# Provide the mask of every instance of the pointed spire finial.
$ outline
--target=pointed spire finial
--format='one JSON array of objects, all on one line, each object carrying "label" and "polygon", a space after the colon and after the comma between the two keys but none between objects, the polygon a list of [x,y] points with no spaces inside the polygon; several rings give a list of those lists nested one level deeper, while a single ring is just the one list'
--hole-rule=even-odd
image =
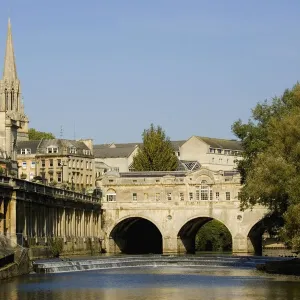
[{"label": "pointed spire finial", "polygon": [[13,44],[12,34],[10,17],[9,19],[8,17],[8,28],[7,35],[6,48],[4,65],[3,78],[4,79],[12,80],[16,80],[17,78],[17,73],[15,59]]}]

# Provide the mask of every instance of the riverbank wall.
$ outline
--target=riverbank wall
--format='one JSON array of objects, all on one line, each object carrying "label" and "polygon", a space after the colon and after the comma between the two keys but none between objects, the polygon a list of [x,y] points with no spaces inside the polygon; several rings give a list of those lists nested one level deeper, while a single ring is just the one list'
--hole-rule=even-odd
[{"label": "riverbank wall", "polygon": [[8,279],[9,278],[22,275],[27,274],[31,271],[31,263],[29,258],[28,249],[19,247],[15,249],[14,253],[15,254],[10,254],[9,258],[13,255],[13,261],[8,261],[8,264],[0,268],[0,280]]},{"label": "riverbank wall", "polygon": [[83,237],[79,238],[71,237],[66,238],[56,238],[54,243],[48,238],[37,239],[33,238],[28,240],[29,257],[32,260],[47,258],[51,258],[59,255],[60,256],[87,255],[91,256],[96,254],[103,253],[102,240],[98,238],[85,238]]}]

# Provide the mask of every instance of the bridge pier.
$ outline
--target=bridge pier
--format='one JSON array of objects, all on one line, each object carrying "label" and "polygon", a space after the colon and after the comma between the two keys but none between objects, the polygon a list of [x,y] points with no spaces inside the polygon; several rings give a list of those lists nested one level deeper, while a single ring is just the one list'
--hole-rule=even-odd
[{"label": "bridge pier", "polygon": [[254,249],[251,243],[251,242],[247,236],[244,236],[240,234],[237,234],[237,235],[233,237],[232,244],[232,252],[235,253],[254,253]]}]

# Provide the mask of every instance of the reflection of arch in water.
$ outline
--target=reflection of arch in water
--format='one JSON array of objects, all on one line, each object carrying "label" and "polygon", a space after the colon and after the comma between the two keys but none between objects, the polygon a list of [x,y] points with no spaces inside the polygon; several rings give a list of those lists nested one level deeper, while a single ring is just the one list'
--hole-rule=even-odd
[{"label": "reflection of arch in water", "polygon": [[155,224],[145,218],[139,217],[128,217],[117,224],[112,230],[109,236],[110,240],[110,244],[114,244],[114,248],[117,249],[123,253],[130,254],[142,254],[153,253],[158,254],[162,253],[162,236],[159,230]]},{"label": "reflection of arch in water", "polygon": [[184,224],[179,231],[177,236],[178,240],[178,251],[181,252],[191,253],[195,253],[195,237],[200,228],[207,223],[213,220],[219,221],[221,223],[227,228],[229,233],[231,234],[229,230],[225,224],[221,221],[214,218],[208,217],[196,217],[192,219],[191,219]]}]

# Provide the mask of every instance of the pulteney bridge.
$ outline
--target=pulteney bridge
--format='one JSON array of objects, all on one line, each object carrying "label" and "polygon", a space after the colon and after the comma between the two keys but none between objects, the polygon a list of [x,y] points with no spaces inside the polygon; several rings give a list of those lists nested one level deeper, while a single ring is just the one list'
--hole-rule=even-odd
[{"label": "pulteney bridge", "polygon": [[[17,243],[27,247],[36,246],[43,246],[47,245],[48,239],[54,237],[64,239],[64,250],[67,252],[76,252],[88,250],[92,242],[95,250],[100,249],[101,221],[101,208],[100,199],[87,195],[43,185],[9,177],[0,176],[0,234],[8,236],[11,240],[13,244]],[[89,245],[87,245],[86,238],[90,238]]]},{"label": "pulteney bridge", "polygon": [[258,252],[261,245],[261,236],[264,230],[261,224],[267,211],[264,207],[256,207],[252,210],[242,212],[239,208],[238,194],[240,189],[240,176],[235,172],[227,172],[223,171],[215,172],[205,168],[192,172],[133,172],[125,173],[109,172],[97,180],[97,186],[103,190],[103,198],[102,205],[103,213],[102,217],[105,245],[107,252],[142,253],[193,253],[195,249],[195,236],[197,232],[204,224],[213,219],[220,221],[227,227],[232,236],[232,252]]}]

